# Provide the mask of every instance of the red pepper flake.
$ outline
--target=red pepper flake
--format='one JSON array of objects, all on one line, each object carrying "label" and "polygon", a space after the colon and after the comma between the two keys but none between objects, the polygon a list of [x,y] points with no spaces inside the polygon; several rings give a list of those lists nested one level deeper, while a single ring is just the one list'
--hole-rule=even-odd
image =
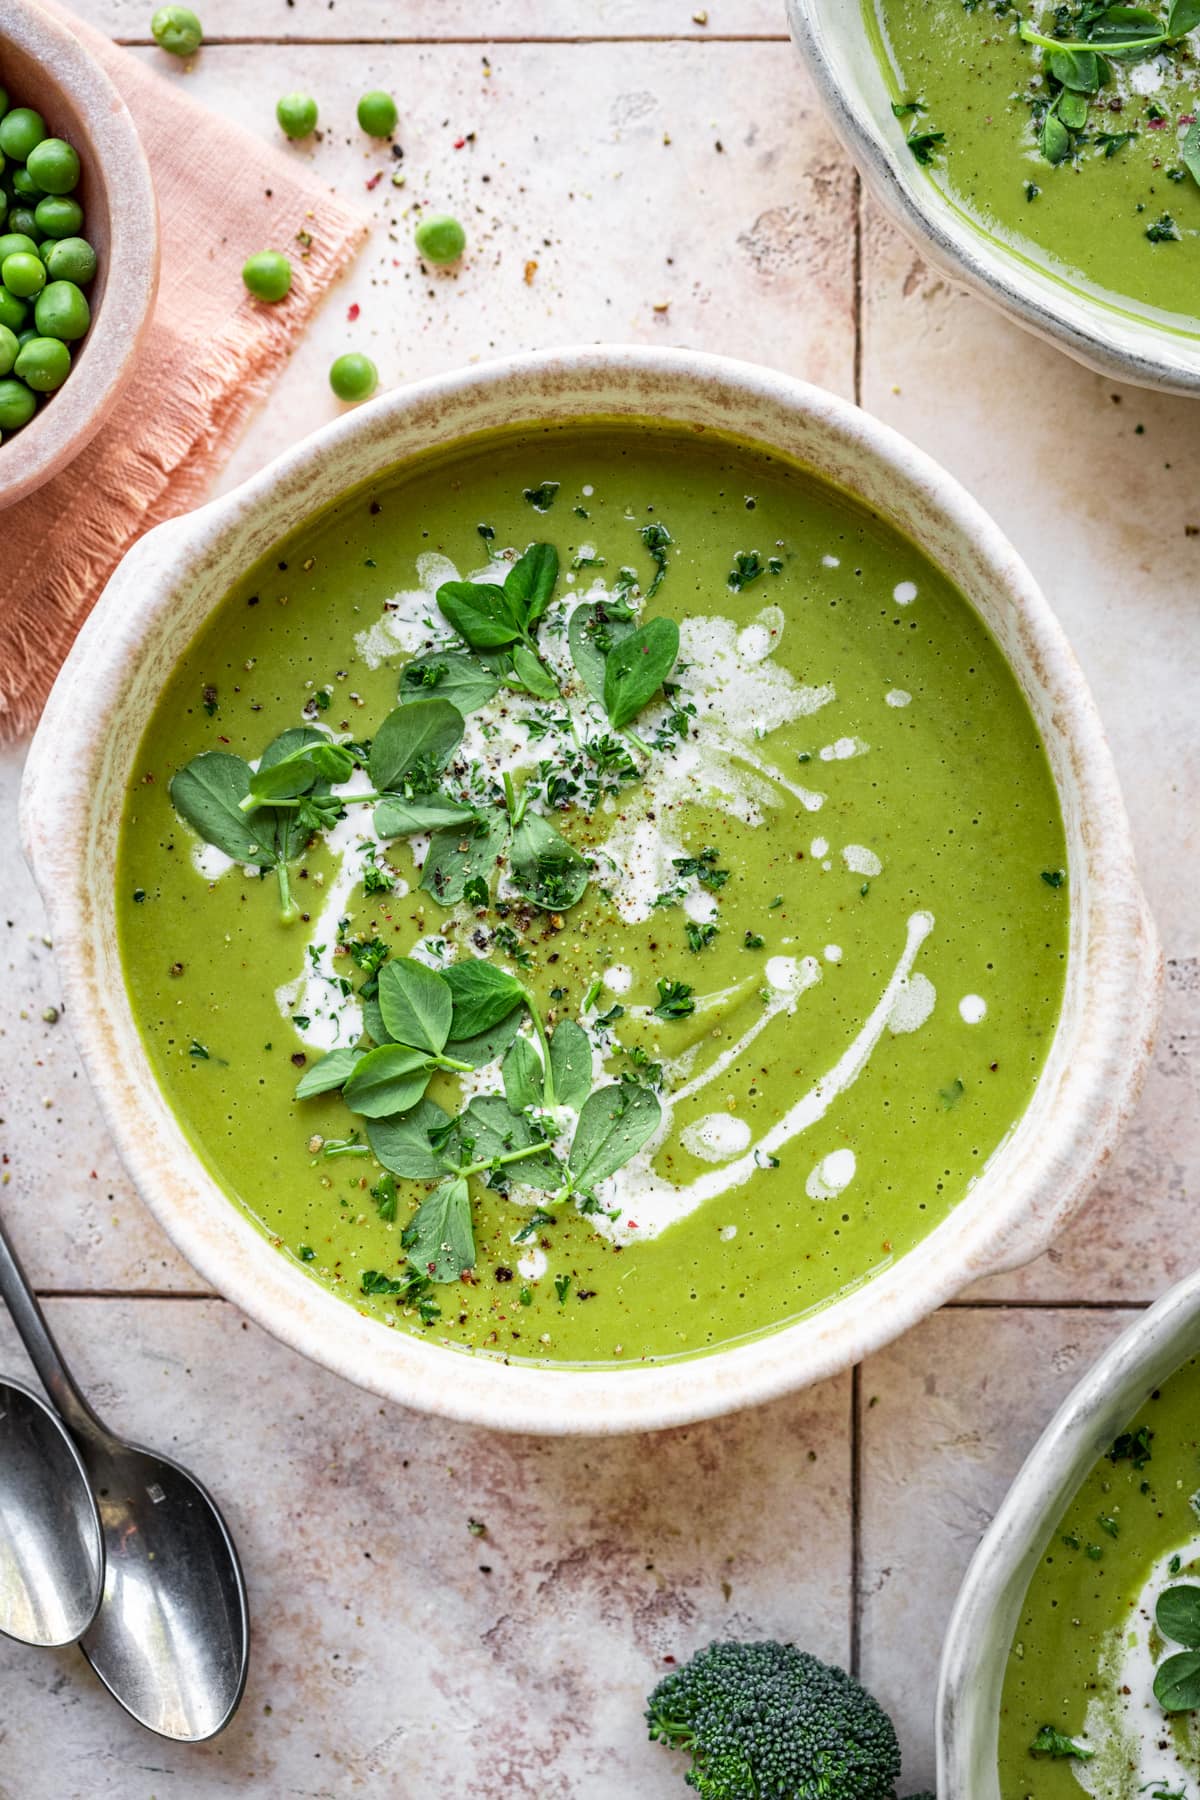
[{"label": "red pepper flake", "polygon": [[627,1228],[633,1230],[638,1229],[637,1223],[631,1219],[627,1219]]},{"label": "red pepper flake", "polygon": [[383,171],[379,170],[365,181],[365,188],[369,191],[373,190],[382,180]]},{"label": "red pepper flake", "polygon": [[532,286],[536,274],[539,266],[537,260],[531,259],[524,264],[524,281],[526,285]]},{"label": "red pepper flake", "polygon": [[1165,128],[1169,121],[1164,117],[1151,117],[1146,121],[1149,129],[1154,130],[1160,130]]},{"label": "red pepper flake", "polygon": [[1197,116],[1195,113],[1183,113],[1179,119],[1179,123],[1189,125],[1195,123]]},{"label": "red pepper flake", "polygon": [[353,322],[359,318],[361,309],[359,303],[355,302],[349,305],[347,311],[347,317],[348,321]]},{"label": "red pepper flake", "polygon": [[466,144],[467,140],[465,137],[461,137],[454,141],[453,148],[456,150],[461,150]]}]

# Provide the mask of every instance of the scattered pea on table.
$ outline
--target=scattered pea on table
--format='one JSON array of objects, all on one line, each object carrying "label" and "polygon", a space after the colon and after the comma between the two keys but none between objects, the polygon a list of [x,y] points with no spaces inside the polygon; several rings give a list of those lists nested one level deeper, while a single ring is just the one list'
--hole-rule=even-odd
[{"label": "scattered pea on table", "polygon": [[357,117],[360,128],[370,136],[383,139],[391,136],[395,130],[398,119],[398,110],[392,96],[381,90],[374,90],[362,95],[357,106]]},{"label": "scattered pea on table", "polygon": [[429,214],[416,227],[414,239],[418,253],[426,260],[439,266],[455,262],[462,256],[466,243],[465,230],[459,221],[450,214]]},{"label": "scattered pea on table", "polygon": [[351,351],[336,358],[329,370],[329,381],[334,394],[343,401],[358,402],[366,399],[373,393],[378,385],[378,371],[372,360],[361,353]]},{"label": "scattered pea on table", "polygon": [[292,278],[292,267],[287,257],[277,251],[261,251],[250,256],[243,265],[242,278],[248,292],[259,300],[272,303],[282,300],[290,290]]},{"label": "scattered pea on table", "polygon": [[159,8],[151,18],[151,34],[159,47],[171,54],[181,57],[189,56],[199,49],[203,40],[203,30],[200,19],[192,9],[178,5],[168,5]]},{"label": "scattered pea on table", "polygon": [[276,104],[276,116],[278,124],[289,139],[300,139],[312,133],[318,123],[318,104],[312,96],[297,92],[283,95]]}]

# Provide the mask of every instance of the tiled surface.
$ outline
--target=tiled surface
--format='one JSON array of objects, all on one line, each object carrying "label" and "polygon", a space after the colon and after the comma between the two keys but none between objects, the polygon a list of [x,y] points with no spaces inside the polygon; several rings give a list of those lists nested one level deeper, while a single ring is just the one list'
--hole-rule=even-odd
[{"label": "tiled surface", "polygon": [[[642,1739],[641,1698],[662,1667],[719,1632],[792,1636],[821,1654],[856,1661],[901,1723],[908,1790],[931,1778],[932,1703],[940,1640],[958,1577],[989,1514],[1056,1403],[1116,1330],[1194,1260],[1190,1195],[1200,1147],[1193,1046],[1200,1007],[1196,580],[1200,553],[1187,404],[1117,389],[1036,343],[929,274],[866,208],[860,241],[856,185],[817,114],[774,0],[715,0],[708,8],[663,0],[205,0],[211,46],[185,68],[138,48],[171,81],[268,134],[276,93],[310,86],[329,128],[320,146],[293,151],[377,218],[371,246],[328,304],[224,476],[226,485],[335,412],[323,371],[341,348],[367,347],[390,382],[533,345],[602,340],[686,343],[772,363],[852,394],[858,353],[863,403],[938,454],[998,516],[1048,588],[1093,683],[1116,753],[1169,962],[1165,1025],[1139,1117],[1083,1220],[1041,1263],[992,1283],[913,1333],[849,1378],[745,1417],[641,1441],[569,1444],[497,1438],[387,1409],[280,1348],[210,1297],[148,1219],[114,1159],[61,1020],[42,1018],[59,1000],[37,903],[10,847],[19,755],[0,757],[4,881],[0,1087],[6,1212],[27,1258],[80,1373],[112,1420],[192,1462],[226,1503],[245,1556],[258,1632],[250,1692],[232,1732],[205,1750],[170,1751],[123,1721],[76,1658],[0,1651],[0,1800],[369,1794],[655,1800],[684,1792],[679,1768]],[[471,223],[475,252],[458,277],[418,280],[404,207],[417,198],[448,204]],[[378,84],[398,94],[406,181],[349,124],[358,92]],[[78,0],[90,20],[129,40],[145,40],[148,2]],[[21,1362],[0,1330],[0,1368]]]},{"label": "tiled surface", "polygon": [[[500,1437],[392,1409],[298,1360],[217,1301],[68,1299],[49,1303],[51,1321],[93,1399],[114,1425],[200,1469],[225,1508],[245,1561],[256,1640],[247,1698],[229,1731],[205,1748],[160,1745],[119,1714],[75,1652],[43,1653],[0,1644],[0,1795],[6,1800],[141,1800],[177,1793],[198,1800],[233,1794],[308,1800],[358,1795],[486,1797],[490,1800],[672,1800],[683,1786],[672,1758],[646,1740],[643,1698],[675,1654],[726,1629],[752,1636],[788,1636],[803,1593],[805,1638],[818,1654],[845,1661],[850,1635],[850,1377],[740,1417],[656,1436],[586,1443]],[[2,1367],[17,1371],[22,1361],[7,1324],[0,1331]]]}]

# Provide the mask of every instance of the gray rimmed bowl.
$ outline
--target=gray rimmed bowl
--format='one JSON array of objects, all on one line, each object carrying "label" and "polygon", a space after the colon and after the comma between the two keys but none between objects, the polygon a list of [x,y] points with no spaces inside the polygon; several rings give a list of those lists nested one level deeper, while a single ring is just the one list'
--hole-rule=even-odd
[{"label": "gray rimmed bowl", "polygon": [[1029,1455],[971,1561],[949,1625],[941,1662],[937,1708],[938,1792],[955,1800],[1001,1800],[997,1763],[1000,1706],[1007,1659],[1029,1582],[1063,1513],[1079,1486],[1156,1387],[1200,1351],[1200,1272],[1174,1287],[1120,1336],[1070,1394]]},{"label": "gray rimmed bowl", "polygon": [[1036,266],[998,239],[969,223],[928,176],[907,148],[905,126],[892,114],[890,92],[864,20],[864,0],[786,0],[792,37],[805,62],[833,127],[879,205],[915,243],[923,256],[952,280],[968,287],[1018,324],[1053,343],[1089,367],[1121,381],[1183,394],[1200,394],[1200,334],[1190,337],[1093,297]]},{"label": "gray rimmed bowl", "polygon": [[[229,495],[145,535],[116,571],[59,676],[32,747],[22,795],[22,838],[50,917],[71,1025],[121,1156],[145,1199],[189,1261],[222,1293],[293,1347],[389,1399],[512,1431],[589,1434],[671,1426],[774,1397],[839,1372],[909,1327],[975,1279],[1019,1265],[1045,1249],[1077,1207],[1135,1102],[1158,1014],[1160,963],[1156,937],[1136,875],[1127,820],[1097,712],[1053,611],[1003,534],[969,494],[921,450],[840,398],[769,370],[687,351],[592,348],[535,354],[439,377],[386,395],[315,433]],[[856,495],[922,546],[977,608],[1008,658],[1045,739],[1066,822],[1070,940],[1064,1009],[1030,1108],[960,1204],[923,1242],[860,1288],[768,1335],[683,1362],[586,1370],[504,1362],[439,1346],[361,1314],[285,1260],[227,1197],[206,1169],[161,1095],[133,1019],[119,964],[113,878],[123,794],[164,676],[237,578],[303,519],[384,470],[487,429],[591,419],[664,420],[694,431],[724,431],[785,456]]]}]

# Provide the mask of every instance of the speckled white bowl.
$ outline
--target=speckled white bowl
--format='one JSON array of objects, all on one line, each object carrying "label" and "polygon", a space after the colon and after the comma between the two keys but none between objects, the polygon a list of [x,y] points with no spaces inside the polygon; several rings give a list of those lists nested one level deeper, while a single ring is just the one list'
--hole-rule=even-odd
[{"label": "speckled white bowl", "polygon": [[[923,453],[840,398],[763,369],[688,352],[590,348],[519,358],[394,391],[314,434],[228,496],[146,535],[124,560],[81,634],[54,689],[32,747],[22,798],[24,846],[47,906],[72,1027],[124,1161],[143,1195],[185,1256],[224,1294],[281,1338],[350,1379],[411,1405],[508,1429],[579,1434],[663,1427],[763,1400],[836,1373],[903,1331],[974,1279],[1023,1263],[1048,1246],[1111,1150],[1137,1093],[1157,1015],[1160,975],[1156,938],[1137,880],[1123,804],[1096,711],[1053,612],[1009,544],[969,494]],[[119,960],[112,897],[122,795],[164,676],[235,579],[299,521],[390,465],[482,429],[591,416],[660,418],[700,430],[727,430],[795,459],[859,496],[918,542],[973,601],[1009,657],[1046,739],[1067,825],[1071,946],[1065,1008],[1030,1110],[957,1209],[918,1248],[830,1307],[761,1339],[680,1363],[589,1372],[511,1365],[446,1349],[358,1314],[274,1250],[209,1177],[159,1092],[131,1015]]]},{"label": "speckled white bowl", "polygon": [[98,272],[88,291],[93,323],[75,351],[70,377],[24,428],[0,444],[0,509],[26,496],[65,467],[97,433],[133,371],[150,323],[160,274],[157,205],[151,176],[131,114],[106,73],[66,25],[29,0],[0,0],[0,77],[14,101],[39,109],[52,133],[67,138],[80,154],[81,176],[77,194],[85,210],[84,231],[98,253]]},{"label": "speckled white bowl", "polygon": [[1115,1341],[1068,1397],[1028,1457],[975,1554],[958,1597],[943,1650],[938,1695],[938,1793],[947,1797],[970,1796],[970,1800],[1000,1800],[997,1766],[999,1711],[1007,1659],[1028,1583],[1057,1524],[1078,1487],[1153,1390],[1200,1349],[1200,1273],[1175,1286]]},{"label": "speckled white bowl", "polygon": [[951,279],[965,285],[1021,325],[1052,342],[1089,367],[1119,380],[1180,393],[1200,394],[1200,335],[1189,337],[1096,298],[1059,280],[972,224],[928,178],[906,145],[906,126],[891,113],[891,96],[863,18],[863,0],[786,0],[792,36],[809,69],[833,127],[864,178],[873,198],[916,243],[923,256]]}]

